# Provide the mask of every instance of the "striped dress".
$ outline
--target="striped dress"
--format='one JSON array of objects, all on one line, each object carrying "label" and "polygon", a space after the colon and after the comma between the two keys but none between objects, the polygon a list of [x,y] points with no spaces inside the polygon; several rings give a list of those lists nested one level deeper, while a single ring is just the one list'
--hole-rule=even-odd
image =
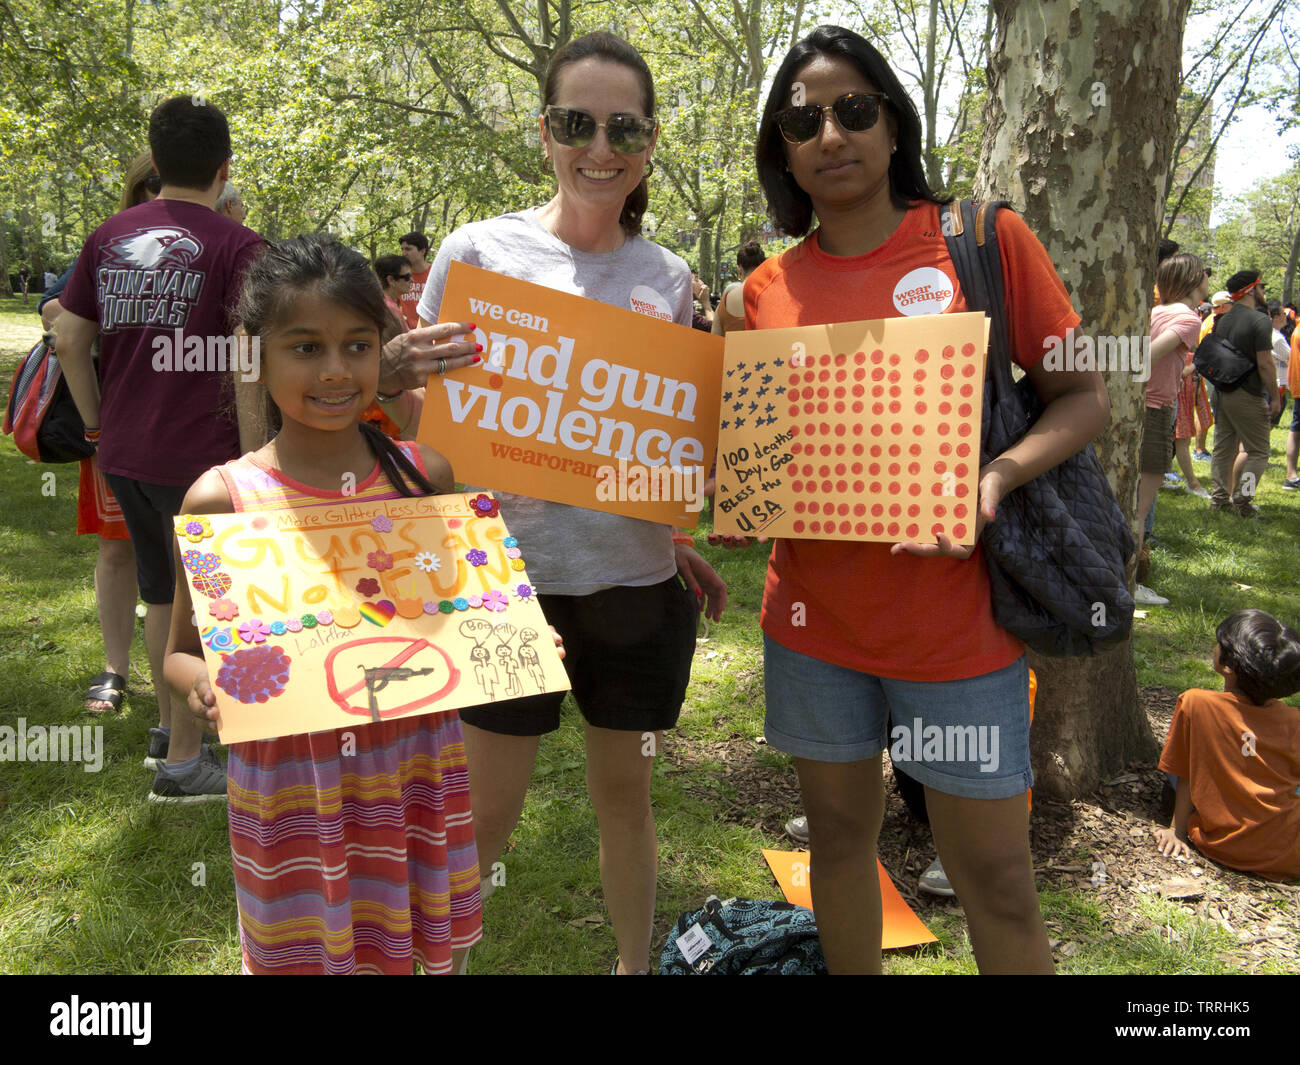
[{"label": "striped dress", "polygon": [[[451,950],[472,946],[481,936],[480,887],[461,722],[454,711],[230,746],[228,766],[229,821],[244,968],[250,973],[413,973],[413,961],[431,974],[451,971]],[[302,486],[246,456],[219,468],[236,511],[336,503],[345,495]],[[346,499],[354,502],[398,497],[378,466]],[[418,447],[405,443],[399,445],[423,472]]]}]

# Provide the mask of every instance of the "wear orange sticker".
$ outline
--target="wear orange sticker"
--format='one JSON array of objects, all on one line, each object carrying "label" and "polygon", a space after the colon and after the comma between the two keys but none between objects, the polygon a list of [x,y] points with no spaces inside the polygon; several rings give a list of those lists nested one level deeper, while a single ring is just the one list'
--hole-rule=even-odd
[{"label": "wear orange sticker", "polygon": [[941,531],[959,545],[975,542],[982,401],[988,319],[981,312],[930,315],[821,326],[730,333],[726,335],[714,527],[717,532],[831,540],[935,542]]},{"label": "wear orange sticker", "polygon": [[455,262],[451,263],[438,320],[474,322],[486,358],[479,365],[429,379],[418,438],[446,455],[461,481],[551,501],[694,528],[703,502],[703,484],[715,453],[722,360],[722,339],[661,319],[658,307],[642,300],[647,313],[637,313]]}]

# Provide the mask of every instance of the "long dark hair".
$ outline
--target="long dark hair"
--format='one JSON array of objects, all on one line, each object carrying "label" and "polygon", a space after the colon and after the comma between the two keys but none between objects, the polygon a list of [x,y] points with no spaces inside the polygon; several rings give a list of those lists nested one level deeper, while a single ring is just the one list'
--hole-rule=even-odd
[{"label": "long dark hair", "polygon": [[[265,338],[267,331],[287,314],[295,299],[305,291],[312,290],[324,299],[347,306],[374,323],[381,336],[385,327],[387,309],[379,282],[367,259],[328,234],[315,234],[270,244],[247,272],[237,315],[247,335]],[[427,495],[437,490],[385,433],[367,422],[358,422],[360,430],[394,489],[404,496]],[[259,385],[260,398],[254,411],[261,438],[270,439],[282,424],[281,414],[265,385]]]},{"label": "long dark hair", "polygon": [[[656,105],[653,79],[647,64],[638,51],[626,41],[612,33],[596,31],[570,41],[553,55],[546,72],[543,93],[543,110],[554,103],[558,89],[559,76],[565,67],[589,58],[594,58],[626,66],[637,74],[642,86],[644,114],[653,119]],[[618,222],[629,237],[640,235],[642,226],[642,219],[649,205],[648,184],[644,176],[626,199]]]},{"label": "long dark hair", "polygon": [[804,237],[812,227],[813,203],[788,170],[784,142],[773,117],[788,105],[797,72],[818,56],[844,59],[853,65],[888,98],[884,114],[893,114],[897,127],[897,151],[891,155],[889,169],[890,195],[895,206],[902,209],[917,200],[943,204],[951,201],[930,189],[921,159],[922,131],[918,112],[890,67],[876,49],[855,32],[836,26],[821,26],[795,45],[784,57],[766,101],[756,144],[757,169],[772,220],[779,230],[794,237]]}]

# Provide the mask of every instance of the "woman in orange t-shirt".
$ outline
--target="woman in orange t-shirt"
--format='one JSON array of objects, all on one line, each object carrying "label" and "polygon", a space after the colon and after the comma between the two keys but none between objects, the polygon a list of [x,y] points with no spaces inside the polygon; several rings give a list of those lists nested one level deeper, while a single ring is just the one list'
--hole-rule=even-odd
[{"label": "woman in orange t-shirt", "polygon": [[[908,502],[888,502],[889,476],[919,475],[918,446],[882,433],[869,399],[862,410],[866,432],[849,436],[842,455],[803,444],[794,459],[809,476],[843,476],[867,506],[860,521],[879,536],[902,542],[779,539],[769,567],[763,610],[768,742],[795,756],[816,864],[811,891],[828,967],[835,973],[880,971],[881,905],[876,872],[876,845],[883,809],[882,750],[924,785],[933,833],[949,879],[964,907],[981,972],[1052,971],[1052,960],[1034,886],[1025,792],[1030,785],[1027,671],[1022,643],[993,621],[987,570],[979,547],[960,547],[945,536],[925,544]],[[810,325],[967,309],[939,225],[939,199],[925,183],[918,114],[883,58],[860,36],[838,27],[821,27],[786,55],[767,101],[758,137],[758,170],[775,224],[804,242],[759,267],[744,288],[748,328]],[[978,500],[958,499],[974,541],[1007,493],[1079,451],[1105,425],[1110,405],[1099,373],[1040,366],[1045,351],[1080,322],[1042,246],[1012,211],[1002,211],[996,221],[1013,353],[1047,406],[1027,437],[978,471]],[[946,468],[967,477],[979,449],[941,429]],[[974,400],[979,382],[961,381],[962,395]]]}]

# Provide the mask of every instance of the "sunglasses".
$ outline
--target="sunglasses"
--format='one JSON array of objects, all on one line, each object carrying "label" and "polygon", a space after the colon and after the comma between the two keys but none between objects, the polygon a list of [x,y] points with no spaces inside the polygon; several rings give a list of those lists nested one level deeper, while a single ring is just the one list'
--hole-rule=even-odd
[{"label": "sunglasses", "polygon": [[833,112],[838,123],[845,132],[858,133],[871,129],[878,121],[881,102],[889,99],[884,93],[846,93],[829,106],[807,105],[792,107],[775,113],[774,120],[783,138],[788,142],[797,144],[809,141],[820,133],[826,113]]},{"label": "sunglasses", "polygon": [[597,123],[594,116],[583,110],[548,106],[544,113],[548,131],[557,142],[567,147],[584,148],[595,139],[597,129],[603,128],[611,150],[623,154],[636,154],[648,149],[657,128],[656,120],[635,115],[619,113],[613,114],[604,122]]},{"label": "sunglasses", "polygon": [[397,275],[397,280],[409,282],[413,280],[413,275],[410,273],[406,273]]}]

